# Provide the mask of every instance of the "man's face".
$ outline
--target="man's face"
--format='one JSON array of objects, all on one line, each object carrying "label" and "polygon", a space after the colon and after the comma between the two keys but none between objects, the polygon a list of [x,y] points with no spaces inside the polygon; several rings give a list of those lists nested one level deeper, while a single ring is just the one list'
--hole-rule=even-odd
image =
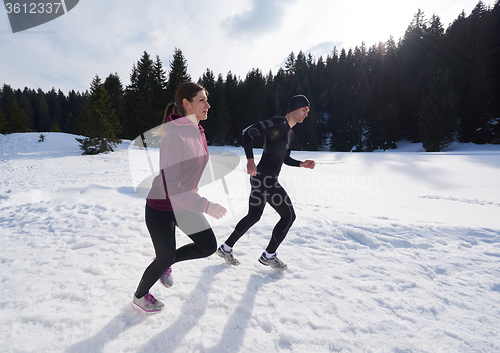
[{"label": "man's face", "polygon": [[307,117],[310,110],[310,108],[308,107],[302,107],[304,108],[300,108],[292,112],[292,117],[296,122],[297,123],[302,123],[306,117]]}]

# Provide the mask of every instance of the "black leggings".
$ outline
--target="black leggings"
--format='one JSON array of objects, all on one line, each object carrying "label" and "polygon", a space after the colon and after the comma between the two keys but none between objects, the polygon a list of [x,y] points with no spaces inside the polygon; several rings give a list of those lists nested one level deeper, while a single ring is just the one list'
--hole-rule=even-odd
[{"label": "black leggings", "polygon": [[[214,234],[203,214],[192,212],[187,210],[175,211],[161,211],[146,205],[146,210],[145,214],[146,222],[156,253],[156,258],[146,269],[136,292],[136,296],[140,298],[147,294],[152,286],[155,284],[165,271],[175,263],[183,261],[207,257],[214,253],[217,248],[217,242]],[[193,240],[193,243],[188,244],[176,249],[175,227],[177,226]],[[179,220],[179,222],[176,221],[176,215]]]},{"label": "black leggings", "polygon": [[259,221],[264,210],[266,203],[269,203],[281,217],[279,221],[275,226],[273,230],[271,239],[266,249],[267,253],[275,253],[278,247],[286,236],[296,217],[291,201],[287,193],[279,183],[277,177],[266,175],[259,174],[250,177],[251,189],[248,214],[236,225],[235,229],[225,243],[231,248],[249,228]]}]

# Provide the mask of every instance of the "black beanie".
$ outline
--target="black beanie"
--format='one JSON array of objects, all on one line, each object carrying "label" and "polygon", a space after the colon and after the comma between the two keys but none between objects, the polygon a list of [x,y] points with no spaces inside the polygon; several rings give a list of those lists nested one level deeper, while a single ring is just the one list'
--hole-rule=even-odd
[{"label": "black beanie", "polygon": [[299,109],[303,107],[307,107],[311,106],[307,98],[303,95],[296,95],[291,98],[288,104],[288,107],[287,114],[295,110]]}]

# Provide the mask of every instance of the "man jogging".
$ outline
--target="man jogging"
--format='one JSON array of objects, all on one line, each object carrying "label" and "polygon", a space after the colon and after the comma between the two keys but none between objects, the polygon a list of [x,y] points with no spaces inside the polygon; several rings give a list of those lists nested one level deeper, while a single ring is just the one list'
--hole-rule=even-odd
[{"label": "man jogging", "polygon": [[[276,270],[285,270],[288,266],[278,259],[276,252],[278,247],[284,239],[296,217],[290,198],[277,180],[283,163],[290,166],[314,169],[315,161],[309,160],[301,162],[290,157],[291,147],[294,136],[292,129],[297,123],[302,123],[309,113],[310,105],[308,99],[303,95],[296,95],[290,99],[285,117],[278,116],[252,125],[243,130],[243,145],[247,159],[247,172],[250,176],[251,189],[248,214],[237,224],[233,232],[225,242],[217,249],[217,254],[230,264],[239,266],[239,262],[233,255],[233,247],[243,234],[259,220],[267,202],[277,211],[281,218],[272,231],[270,242],[260,258],[259,262]],[[257,167],[254,162],[253,147],[253,139],[260,135],[264,135],[265,142],[262,157]]]}]

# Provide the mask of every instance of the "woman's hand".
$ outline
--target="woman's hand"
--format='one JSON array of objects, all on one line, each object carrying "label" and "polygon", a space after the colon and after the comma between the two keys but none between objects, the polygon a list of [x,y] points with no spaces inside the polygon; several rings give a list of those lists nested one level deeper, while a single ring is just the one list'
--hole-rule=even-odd
[{"label": "woman's hand", "polygon": [[305,161],[300,163],[300,167],[312,169],[314,169],[315,165],[315,161],[311,160],[307,160]]},{"label": "woman's hand", "polygon": [[219,219],[223,217],[227,212],[227,211],[224,207],[219,204],[215,203],[210,203],[209,205],[206,213],[210,216],[216,219]]}]

